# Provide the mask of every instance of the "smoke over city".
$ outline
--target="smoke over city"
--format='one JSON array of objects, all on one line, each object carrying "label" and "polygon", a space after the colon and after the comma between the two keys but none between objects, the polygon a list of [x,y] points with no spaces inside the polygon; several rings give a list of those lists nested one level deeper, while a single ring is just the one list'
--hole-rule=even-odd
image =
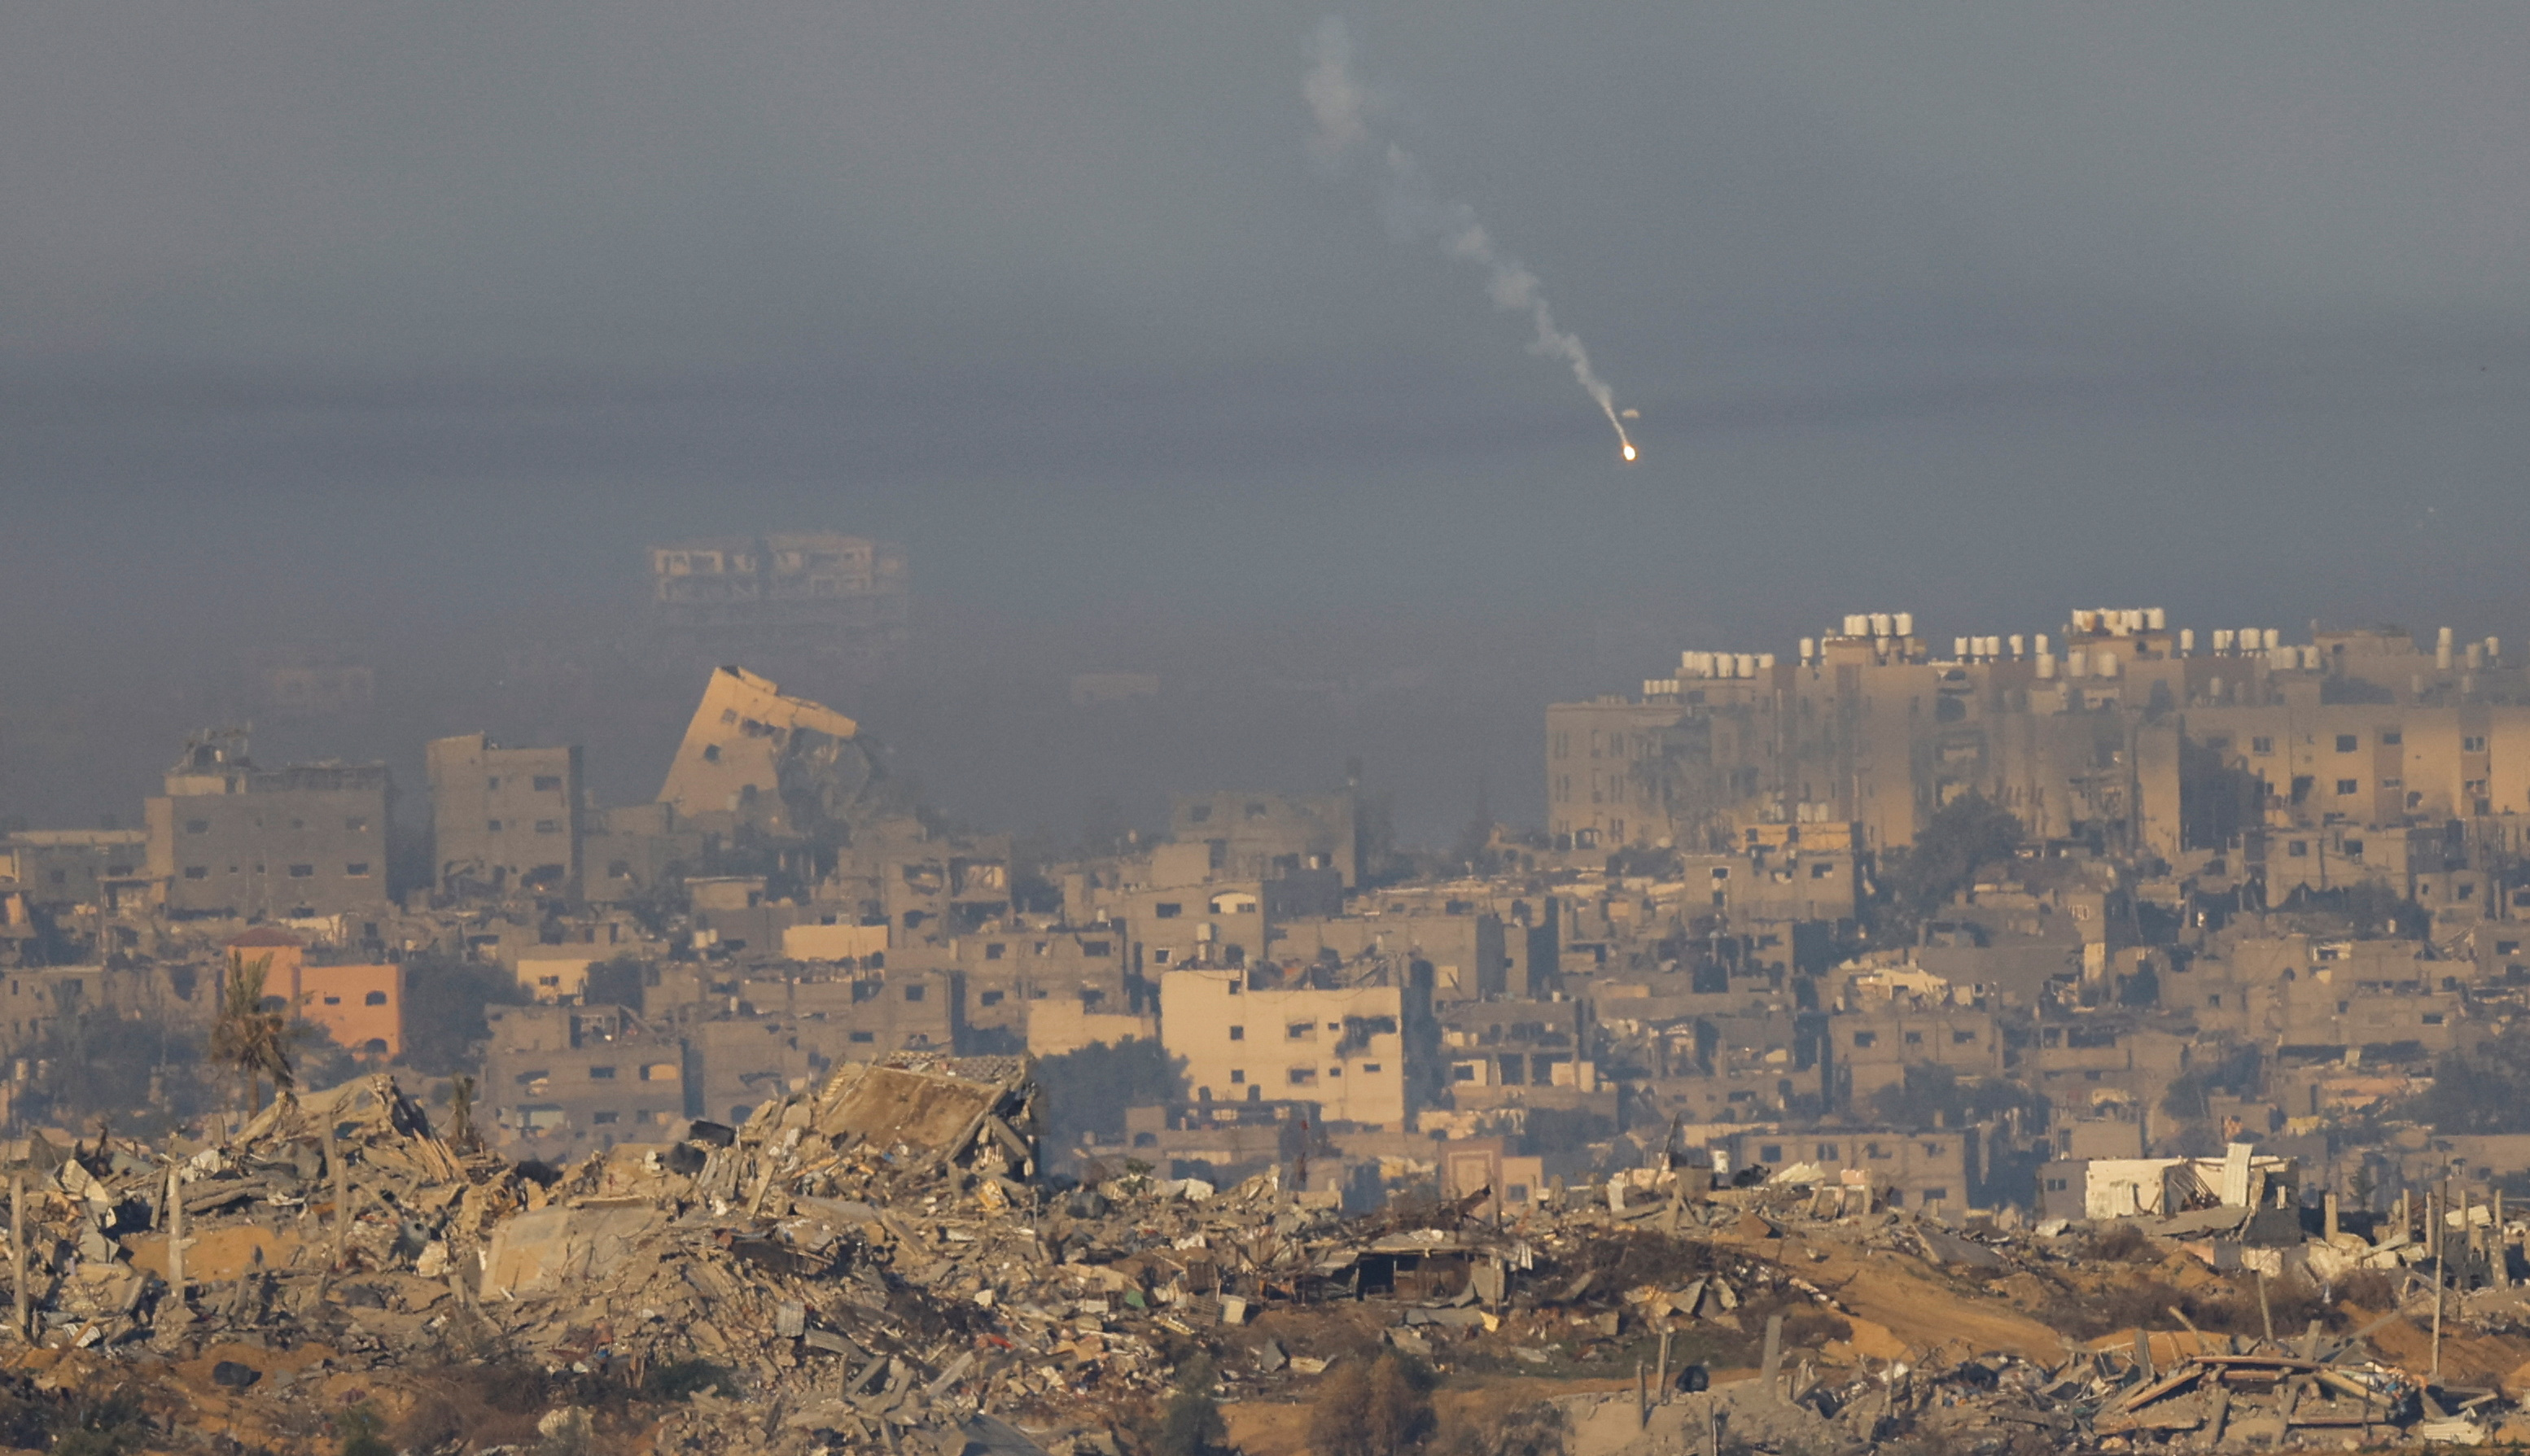
[{"label": "smoke over city", "polygon": [[[1466,202],[1442,200],[1413,154],[1392,139],[1376,147],[1380,211],[1391,233],[1401,242],[1436,240],[1447,257],[1481,269],[1488,295],[1498,309],[1526,315],[1534,330],[1529,351],[1565,363],[1587,396],[1599,405],[1620,440],[1623,459],[1633,461],[1637,453],[1620,418],[1613,390],[1599,377],[1579,337],[1558,326],[1535,274],[1497,245]],[[1353,43],[1342,19],[1330,16],[1317,26],[1309,38],[1312,62],[1301,86],[1316,126],[1308,146],[1313,157],[1336,171],[1346,170],[1356,152],[1373,149],[1372,111],[1375,99],[1353,71]]]}]

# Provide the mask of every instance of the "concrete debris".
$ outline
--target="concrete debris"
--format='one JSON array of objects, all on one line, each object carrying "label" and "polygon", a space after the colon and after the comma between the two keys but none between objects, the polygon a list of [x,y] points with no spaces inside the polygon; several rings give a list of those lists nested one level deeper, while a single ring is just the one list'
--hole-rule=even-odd
[{"label": "concrete debris", "polygon": [[1595,1393],[1561,1396],[1571,1451],[1869,1448],[1903,1438],[1992,1448],[2508,1440],[2530,1433],[2514,1403],[2530,1391],[2530,1306],[2500,1265],[2456,1257],[2471,1231],[2403,1225],[2253,1248],[2251,1217],[1954,1225],[1793,1182],[1728,1187],[1708,1170],[1663,1168],[1602,1188],[1551,1189],[1514,1218],[1489,1213],[1485,1195],[1354,1216],[1272,1171],[1227,1186],[1128,1169],[1081,1184],[1043,1176],[1032,1062],[905,1052],[760,1105],[742,1127],[693,1122],[673,1143],[618,1145],[563,1170],[454,1149],[386,1075],[274,1104],[228,1141],[151,1147],[111,1138],[16,1166],[21,1347],[2,1367],[125,1380],[156,1368],[224,1394],[230,1428],[280,1431],[307,1401],[387,1400],[413,1370],[506,1362],[561,1383],[535,1430],[554,1449],[615,1440],[607,1389],[648,1391],[649,1448],[661,1454],[840,1450],[1122,1453],[1190,1355],[1207,1354],[1231,1401],[1301,1400],[1330,1367],[1391,1350],[1466,1376],[1579,1382]]}]

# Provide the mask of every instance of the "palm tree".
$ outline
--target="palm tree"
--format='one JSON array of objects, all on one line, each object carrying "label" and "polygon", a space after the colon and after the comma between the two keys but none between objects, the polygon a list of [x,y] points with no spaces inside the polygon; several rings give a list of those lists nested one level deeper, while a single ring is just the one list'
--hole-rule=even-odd
[{"label": "palm tree", "polygon": [[264,1008],[265,985],[271,962],[269,954],[248,963],[240,951],[232,950],[224,979],[221,1002],[211,1030],[209,1056],[215,1063],[227,1065],[244,1074],[248,1085],[248,1116],[259,1110],[261,1080],[268,1075],[280,1094],[296,1086],[289,1051],[289,1027],[286,1013]]}]

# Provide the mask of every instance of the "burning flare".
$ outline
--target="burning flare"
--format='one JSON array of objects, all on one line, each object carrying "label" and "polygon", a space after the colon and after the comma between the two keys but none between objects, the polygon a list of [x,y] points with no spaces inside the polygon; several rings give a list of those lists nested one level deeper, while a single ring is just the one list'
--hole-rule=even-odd
[{"label": "burning flare", "polygon": [[1629,440],[1622,443],[1622,457],[1624,461],[1630,463],[1637,460],[1637,452],[1635,447]]}]

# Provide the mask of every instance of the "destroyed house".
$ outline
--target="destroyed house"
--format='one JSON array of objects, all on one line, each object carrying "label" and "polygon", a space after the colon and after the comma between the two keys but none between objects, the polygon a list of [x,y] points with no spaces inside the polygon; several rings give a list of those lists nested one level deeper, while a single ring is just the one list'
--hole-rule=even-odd
[{"label": "destroyed house", "polygon": [[[964,1012],[966,1031],[1027,1043],[1029,1021],[1040,1003],[1068,1001],[1089,1015],[1130,1015],[1134,1009],[1133,981],[1128,972],[1123,932],[1101,927],[1027,929],[1022,927],[955,938],[946,949],[966,986]],[[927,952],[915,952],[910,964],[928,964]],[[908,963],[901,955],[892,964]]]},{"label": "destroyed house", "polygon": [[1303,796],[1264,793],[1176,794],[1171,807],[1171,836],[1181,844],[1200,843],[1208,846],[1210,864],[1224,878],[1265,880],[1316,870],[1334,870],[1348,890],[1358,886],[1363,852],[1360,840],[1363,826],[1351,793]]},{"label": "destroyed house", "polygon": [[1500,1096],[1493,1090],[1530,1087],[1568,1087],[1587,1092],[1597,1090],[1593,1025],[1580,1001],[1490,1000],[1436,1006],[1441,1060],[1446,1063],[1449,1086],[1454,1096]]},{"label": "destroyed house", "polygon": [[311,764],[267,771],[253,767],[236,740],[195,742],[164,778],[165,793],[145,801],[149,875],[166,885],[166,907],[171,916],[298,919],[342,915],[380,915],[390,908],[386,845],[391,787],[385,765]]},{"label": "destroyed house", "polygon": [[1835,1182],[1847,1172],[1885,1190],[1889,1206],[1953,1214],[1986,1202],[1983,1135],[1979,1128],[1894,1129],[1865,1127],[1737,1132],[1727,1143],[1732,1168],[1760,1165],[1794,1180]]},{"label": "destroyed house", "polygon": [[21,890],[31,903],[55,909],[83,905],[111,911],[146,908],[153,886],[147,870],[148,851],[146,831],[98,830],[90,831],[21,831],[10,833],[0,844],[0,890]]},{"label": "destroyed house", "polygon": [[762,651],[860,655],[887,650],[902,642],[908,622],[909,579],[907,555],[901,546],[840,532],[775,532],[759,537],[705,538],[650,548],[652,622],[669,641],[699,651]]},{"label": "destroyed house", "polygon": [[582,882],[583,797],[580,750],[576,746],[515,748],[498,745],[487,735],[478,733],[431,740],[425,750],[432,804],[436,886],[444,893],[532,891],[566,895],[577,892]]},{"label": "destroyed house", "polygon": [[775,682],[740,668],[723,666],[711,674],[657,798],[674,810],[677,824],[725,835],[743,828],[775,839],[815,839],[836,836],[873,779],[873,767],[856,739],[859,730],[853,720],[814,702],[783,694]]},{"label": "destroyed house", "polygon": [[1196,1102],[1215,1103],[1306,1101],[1320,1105],[1326,1121],[1397,1128],[1422,1100],[1410,1058],[1431,1054],[1410,1045],[1413,1036],[1428,1037],[1427,1012],[1409,990],[1392,985],[1359,985],[1332,989],[1251,990],[1246,972],[1235,970],[1181,970],[1160,978],[1161,1033],[1169,1055],[1185,1058],[1184,1078]]},{"label": "destroyed house", "polygon": [[1982,1008],[1944,1003],[1909,1004],[1902,1001],[1881,1001],[1834,1014],[1830,1021],[1842,1096],[1856,1103],[1865,1102],[1884,1089],[1902,1085],[1909,1069],[1938,1065],[1965,1078],[2001,1075],[2005,1065],[2003,1039],[1993,1013]]},{"label": "destroyed house", "polygon": [[813,897],[822,912],[865,924],[883,924],[891,928],[891,944],[904,947],[984,930],[1011,914],[1011,840],[1008,835],[969,835],[939,832],[913,817],[898,816],[853,826],[851,844],[839,851],[832,873],[818,886]]},{"label": "destroyed house", "polygon": [[672,1125],[701,1110],[688,1107],[686,1051],[680,1039],[653,1030],[629,1008],[608,1006],[494,1006],[485,1013],[491,1032],[481,1082],[479,1121],[510,1156],[567,1159],[622,1142],[665,1141]]},{"label": "destroyed house", "polygon": [[1268,957],[1278,963],[1317,961],[1330,951],[1348,961],[1367,956],[1381,956],[1404,961],[1417,985],[1427,986],[1435,1004],[1504,997],[1511,992],[1504,923],[1498,915],[1469,909],[1464,913],[1403,913],[1293,918],[1274,924]]}]

